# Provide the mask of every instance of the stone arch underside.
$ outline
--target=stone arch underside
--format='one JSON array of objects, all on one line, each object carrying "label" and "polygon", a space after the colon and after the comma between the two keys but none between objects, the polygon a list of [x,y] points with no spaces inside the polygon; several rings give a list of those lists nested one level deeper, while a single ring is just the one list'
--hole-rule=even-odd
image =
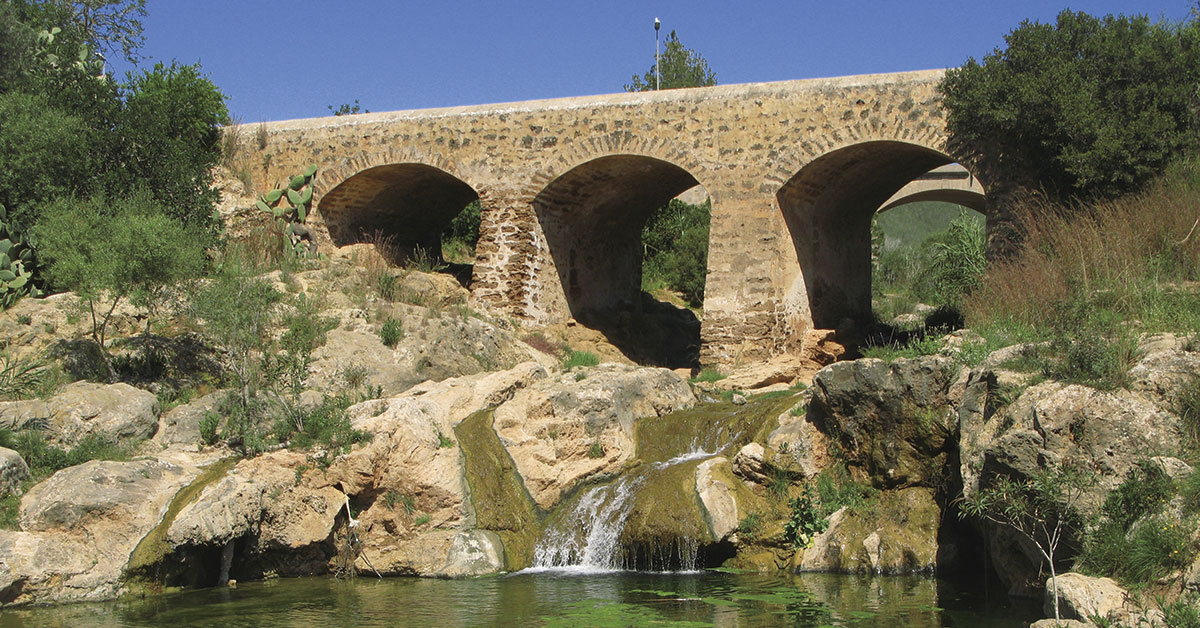
[{"label": "stone arch underside", "polygon": [[[545,299],[560,302],[570,316],[603,332],[631,358],[642,362],[667,363],[670,359],[634,355],[637,349],[621,341],[625,334],[615,328],[614,313],[621,323],[637,325],[631,320],[644,312],[641,292],[642,228],[652,212],[683,192],[698,185],[698,180],[681,167],[656,158],[631,154],[619,154],[595,158],[571,169],[553,180],[535,196],[533,205],[554,271],[547,280],[558,285],[543,291]],[[698,345],[699,329],[697,320],[691,343]],[[693,314],[682,312],[694,321]]]},{"label": "stone arch underside", "polygon": [[938,189],[934,190],[925,190],[897,197],[879,208],[878,212],[884,212],[908,204],[922,202],[943,202],[962,206],[982,214],[986,214],[986,196],[980,193],[968,190],[952,189]]},{"label": "stone arch underside", "polygon": [[363,242],[375,242],[386,239],[396,255],[402,257],[410,255],[418,248],[435,257],[440,256],[440,236],[453,218],[469,203],[478,198],[477,192],[468,184],[441,169],[421,163],[395,163],[370,167],[351,176],[335,186],[320,199],[317,209],[327,226],[332,243],[338,247]]},{"label": "stone arch underside", "polygon": [[810,321],[796,321],[797,325],[836,329],[847,318],[862,322],[871,315],[871,288],[870,223],[875,210],[911,181],[934,168],[955,161],[943,153],[923,145],[891,140],[858,143],[826,153],[806,165],[781,187],[776,196],[790,235],[796,260],[782,260],[792,278],[784,299],[808,302],[784,304],[789,310],[807,312]]}]

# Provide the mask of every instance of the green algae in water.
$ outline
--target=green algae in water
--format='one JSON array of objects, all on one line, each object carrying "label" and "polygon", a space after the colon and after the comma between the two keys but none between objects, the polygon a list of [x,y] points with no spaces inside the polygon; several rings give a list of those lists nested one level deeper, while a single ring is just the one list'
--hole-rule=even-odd
[{"label": "green algae in water", "polygon": [[769,434],[777,427],[776,419],[794,405],[798,392],[779,397],[762,397],[753,399],[741,406],[726,402],[699,405],[691,409],[652,418],[640,419],[636,425],[637,455],[643,462],[664,462],[676,457],[698,451],[714,453],[731,453],[752,441],[765,442]]},{"label": "green algae in water", "polygon": [[578,576],[527,572],[492,578],[453,580],[406,578],[336,580],[332,578],[298,578],[239,584],[238,588],[213,588],[105,603],[88,603],[0,611],[0,628],[91,626],[115,628],[293,628],[300,626],[382,628],[494,626],[589,626],[594,625],[812,627],[828,625],[933,628],[950,625],[978,628],[1023,628],[1033,616],[1027,614],[1007,615],[981,612],[981,600],[925,579],[904,577],[862,577],[826,574],[645,574],[628,572]]},{"label": "green algae in water", "polygon": [[505,570],[523,569],[531,564],[535,545],[540,531],[539,512],[525,487],[514,462],[500,441],[493,427],[494,412],[490,410],[475,413],[455,426],[454,430],[463,453],[467,483],[470,490],[469,498],[476,514],[476,528],[495,532],[503,541]]}]

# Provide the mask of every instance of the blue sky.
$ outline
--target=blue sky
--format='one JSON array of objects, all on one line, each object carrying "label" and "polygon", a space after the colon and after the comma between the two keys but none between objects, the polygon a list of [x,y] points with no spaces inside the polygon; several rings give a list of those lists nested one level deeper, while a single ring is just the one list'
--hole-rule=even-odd
[{"label": "blue sky", "polygon": [[[663,22],[662,36],[674,28],[683,44],[703,54],[723,84],[913,70],[957,66],[971,56],[979,58],[1003,43],[1003,36],[1025,19],[1050,22],[1063,7],[1095,14],[1138,13],[1178,21],[1190,16],[1191,0],[1085,1],[998,0],[817,2],[809,0],[578,1],[568,0],[421,2],[413,0],[148,0],[143,54],[153,61],[198,63],[229,98],[230,112],[244,123],[328,115],[328,107],[359,100],[364,109],[381,111],[502,102],[619,92],[634,73],[643,73],[653,65],[655,16]],[[113,68],[122,75],[129,65],[120,63]]]}]

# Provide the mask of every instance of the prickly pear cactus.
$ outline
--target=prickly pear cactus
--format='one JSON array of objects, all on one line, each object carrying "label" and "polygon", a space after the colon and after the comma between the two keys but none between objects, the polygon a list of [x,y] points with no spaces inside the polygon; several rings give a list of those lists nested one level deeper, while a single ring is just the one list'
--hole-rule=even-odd
[{"label": "prickly pear cactus", "polygon": [[34,283],[35,263],[32,249],[22,242],[9,224],[6,208],[0,204],[0,309],[6,309],[24,295],[41,296],[42,292]]},{"label": "prickly pear cactus", "polygon": [[[311,164],[304,172],[289,179],[287,183],[262,195],[256,202],[256,208],[271,215],[274,219],[286,223],[284,231],[288,238],[290,247],[295,254],[301,256],[313,254],[315,250],[314,243],[306,240],[310,235],[309,229],[303,226],[311,210],[313,195],[312,182],[318,167]],[[287,205],[282,204],[286,198]]]}]

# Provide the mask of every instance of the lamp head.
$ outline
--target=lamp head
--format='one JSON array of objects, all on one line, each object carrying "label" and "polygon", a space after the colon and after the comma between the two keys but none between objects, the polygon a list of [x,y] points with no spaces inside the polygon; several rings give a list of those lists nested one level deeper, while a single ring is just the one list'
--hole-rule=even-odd
[{"label": "lamp head", "polygon": [[655,18],[654,23],[654,27],[656,31],[659,31],[661,26],[659,18]]}]

